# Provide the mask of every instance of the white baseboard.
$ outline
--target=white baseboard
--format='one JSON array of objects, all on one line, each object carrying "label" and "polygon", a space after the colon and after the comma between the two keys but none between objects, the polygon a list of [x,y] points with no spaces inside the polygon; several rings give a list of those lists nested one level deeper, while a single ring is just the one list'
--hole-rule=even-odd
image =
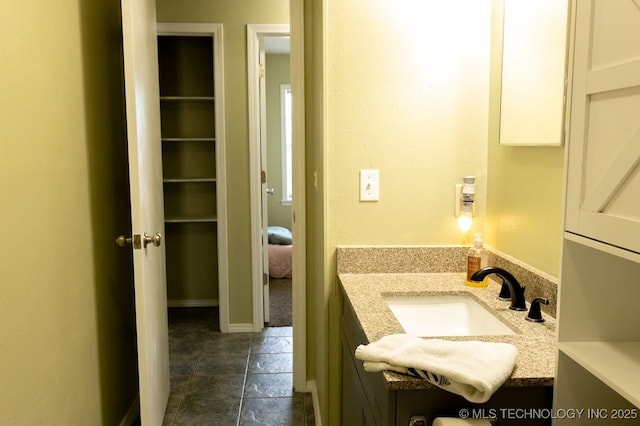
[{"label": "white baseboard", "polygon": [[233,324],[229,324],[229,327],[228,332],[252,332],[254,331],[252,323],[235,323]]},{"label": "white baseboard", "polygon": [[140,411],[140,401],[139,394],[137,394],[130,406],[125,416],[120,423],[120,426],[129,426],[133,425],[136,420],[138,419]]},{"label": "white baseboard", "polygon": [[219,306],[219,302],[218,299],[177,299],[173,300],[167,300],[167,307],[206,307]]},{"label": "white baseboard", "polygon": [[306,392],[310,392],[312,394],[312,398],[314,411],[315,425],[318,426],[322,426],[322,422],[321,415],[319,408],[320,406],[316,383],[316,380],[308,380],[306,387]]}]

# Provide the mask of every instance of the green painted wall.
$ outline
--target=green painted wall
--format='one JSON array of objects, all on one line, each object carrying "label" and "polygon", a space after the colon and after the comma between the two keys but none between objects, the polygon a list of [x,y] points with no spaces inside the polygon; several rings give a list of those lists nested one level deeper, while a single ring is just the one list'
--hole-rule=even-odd
[{"label": "green painted wall", "polygon": [[249,163],[248,109],[247,102],[246,25],[267,23],[278,24],[285,24],[289,22],[288,2],[284,0],[221,0],[213,2],[206,0],[186,0],[177,2],[170,0],[157,0],[157,22],[210,23],[222,23],[224,36],[225,122],[227,165],[227,195],[229,251],[229,303],[231,323],[252,323],[251,249]]},{"label": "green painted wall", "polygon": [[2,349],[0,356],[0,424],[119,424],[137,394],[136,354],[133,305],[132,262],[130,250],[120,250],[113,242],[117,234],[130,232],[121,57],[120,1],[110,0],[87,2],[64,0],[53,3],[40,0],[29,2],[9,0],[0,4],[0,133],[0,233],[4,244],[0,245],[0,319],[2,326]]},{"label": "green painted wall", "polygon": [[291,206],[282,206],[283,187],[282,180],[282,160],[281,121],[282,117],[281,110],[280,84],[290,84],[290,55],[280,54],[267,54],[266,59],[266,104],[268,160],[267,177],[267,186],[275,189],[275,194],[268,197],[269,225],[282,226],[292,230]]},{"label": "green painted wall", "polygon": [[[308,100],[308,180],[318,176],[319,187],[310,187],[308,205],[312,246],[309,259],[314,298],[311,310],[315,377],[318,385],[323,423],[339,424],[340,391],[338,324],[340,312],[335,275],[335,246],[342,244],[453,244],[470,242],[456,229],[453,214],[453,187],[467,173],[477,177],[476,217],[472,231],[487,232],[488,242],[496,248],[557,276],[562,177],[562,148],[504,148],[497,145],[490,117],[496,110],[491,91],[491,1],[421,2],[409,1],[386,3],[357,0],[345,2],[327,1],[314,3],[308,13],[306,24],[311,25],[313,38],[305,45],[313,54],[307,88],[314,96]],[[358,202],[358,170],[364,168],[380,169],[380,202],[374,203]]]},{"label": "green painted wall", "polygon": [[[325,25],[328,35],[325,46],[325,155],[326,211],[325,302],[330,307],[325,335],[328,392],[323,395],[328,408],[322,421],[339,425],[340,392],[339,307],[335,277],[335,246],[345,244],[454,244],[464,242],[453,215],[454,185],[462,182],[463,175],[475,175],[477,187],[476,218],[472,232],[483,229],[486,205],[486,181],[490,54],[490,1],[464,2],[464,8],[457,2],[372,2],[365,0],[355,0],[347,2],[328,2]],[[380,170],[380,202],[359,202],[359,169],[374,168]]]},{"label": "green painted wall", "polygon": [[502,26],[496,22],[496,16],[500,16],[499,9],[494,7],[494,24],[492,28],[492,52],[490,86],[489,142],[487,167],[488,171],[486,224],[485,229],[485,243],[555,277],[559,276],[562,222],[562,200],[564,153],[564,147],[516,147],[499,145],[501,60]]},{"label": "green painted wall", "polygon": [[487,211],[485,234],[487,244],[555,277],[559,277],[559,268],[562,228],[562,194],[564,151],[562,147],[516,147],[500,146],[496,139],[492,138],[489,145]]}]

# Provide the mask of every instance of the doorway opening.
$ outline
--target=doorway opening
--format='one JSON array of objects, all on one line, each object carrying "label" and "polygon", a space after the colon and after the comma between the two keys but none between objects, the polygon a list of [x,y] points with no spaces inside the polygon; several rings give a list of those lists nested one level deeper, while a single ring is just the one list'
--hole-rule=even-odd
[{"label": "doorway opening", "polygon": [[262,200],[263,225],[267,226],[267,240],[266,250],[263,254],[263,299],[263,319],[265,327],[292,326],[292,259],[293,249],[291,204],[293,195],[292,182],[291,96],[290,77],[290,56],[289,37],[269,37],[261,39],[260,54],[261,67],[260,78],[264,78],[264,84],[260,84],[260,123],[261,135],[260,140],[261,166],[266,186],[265,195]]},{"label": "doorway opening", "polygon": [[160,94],[162,164],[166,243],[167,306],[175,308],[218,306],[220,330],[228,332],[228,254],[226,208],[226,154],[224,130],[224,114],[222,28],[221,24],[193,24],[159,23],[157,27]]},{"label": "doorway opening", "polygon": [[[250,156],[253,305],[253,331],[259,331],[273,322],[270,302],[271,296],[269,281],[270,251],[274,258],[280,256],[285,264],[284,272],[280,270],[270,272],[277,279],[288,279],[291,287],[290,298],[293,333],[293,377],[296,390],[303,393],[306,389],[305,282],[304,255],[305,251],[304,226],[304,108],[301,64],[291,58],[298,58],[302,51],[302,39],[296,41],[296,45],[291,44],[289,25],[256,24],[247,26],[247,47]],[[290,74],[288,83],[277,77],[277,69],[287,67]],[[268,126],[269,107],[272,101],[271,115],[276,116]],[[280,57],[285,52],[290,53],[288,60]],[[280,240],[281,244],[269,244],[270,234],[272,243]],[[269,84],[271,96],[267,93]]]}]

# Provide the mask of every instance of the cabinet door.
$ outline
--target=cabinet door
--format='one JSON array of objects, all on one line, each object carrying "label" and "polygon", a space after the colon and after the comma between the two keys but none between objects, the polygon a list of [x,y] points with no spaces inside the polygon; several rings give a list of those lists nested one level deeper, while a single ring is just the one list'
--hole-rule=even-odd
[{"label": "cabinet door", "polygon": [[375,426],[376,424],[366,398],[352,358],[345,348],[345,344],[343,341],[342,346],[342,369],[342,414],[341,416],[343,425],[366,426]]},{"label": "cabinet door", "polygon": [[570,115],[566,229],[570,232],[636,252],[640,252],[640,122],[640,2],[621,0],[578,0],[576,4],[575,37],[572,76],[572,94]]}]

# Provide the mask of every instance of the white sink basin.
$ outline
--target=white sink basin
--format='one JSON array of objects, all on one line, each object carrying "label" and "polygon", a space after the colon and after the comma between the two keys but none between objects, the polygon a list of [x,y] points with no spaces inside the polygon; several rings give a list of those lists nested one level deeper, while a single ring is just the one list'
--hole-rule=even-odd
[{"label": "white sink basin", "polygon": [[404,329],[406,333],[422,337],[441,336],[514,335],[514,331],[506,325],[470,295],[436,295],[432,296],[388,296],[384,299]]}]

